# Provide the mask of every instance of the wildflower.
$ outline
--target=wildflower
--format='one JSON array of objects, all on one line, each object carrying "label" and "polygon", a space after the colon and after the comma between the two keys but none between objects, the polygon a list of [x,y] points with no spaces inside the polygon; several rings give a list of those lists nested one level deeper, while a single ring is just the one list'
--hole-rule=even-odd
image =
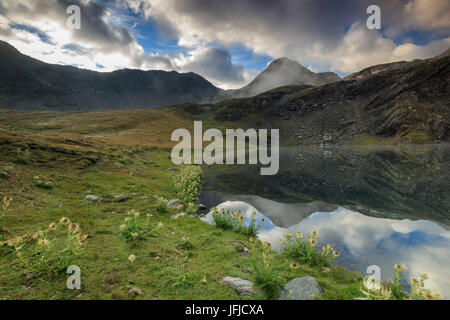
[{"label": "wildflower", "polygon": [[240,215],[239,218],[239,219],[242,223],[244,220],[244,216]]},{"label": "wildflower", "polygon": [[315,246],[317,243],[316,239],[314,238],[309,238],[308,241],[312,246]]},{"label": "wildflower", "polygon": [[288,239],[290,239],[292,236],[293,235],[289,232],[287,232],[283,235]]},{"label": "wildflower", "polygon": [[137,239],[139,235],[137,234],[139,233],[133,233],[130,235],[134,238],[132,239]]},{"label": "wildflower", "polygon": [[40,239],[38,242],[39,245],[42,246],[48,246],[49,244],[49,240],[45,239]]},{"label": "wildflower", "polygon": [[70,220],[66,217],[62,217],[60,220],[60,223],[65,224],[63,225],[67,225],[70,224]]},{"label": "wildflower", "polygon": [[185,241],[189,241],[191,239],[189,237],[185,236],[181,238],[183,239],[181,240]]},{"label": "wildflower", "polygon": [[206,276],[204,276],[201,281],[201,283],[207,283],[207,281]]},{"label": "wildflower", "polygon": [[381,290],[381,286],[380,282],[376,280],[373,276],[367,276],[364,281],[363,284],[364,287],[368,290],[374,292],[380,291]]},{"label": "wildflower", "polygon": [[136,260],[136,256],[132,254],[128,257],[128,259],[130,262],[134,262]]},{"label": "wildflower", "polygon": [[81,234],[81,233],[77,235],[77,239],[80,240],[78,241],[82,243],[83,242],[88,238],[88,235],[86,234]]},{"label": "wildflower", "polygon": [[153,214],[149,213],[147,213],[146,216],[149,217],[153,217]]},{"label": "wildflower", "polygon": [[255,237],[251,237],[249,240],[250,243],[255,243],[256,242],[256,238]]},{"label": "wildflower", "polygon": [[413,285],[414,286],[418,286],[420,283],[418,279],[414,278],[413,279],[412,277],[411,282]]},{"label": "wildflower", "polygon": [[317,238],[318,236],[318,232],[316,230],[312,230],[310,234],[310,237],[313,238]]},{"label": "wildflower", "polygon": [[43,236],[43,232],[41,231],[39,231],[37,232],[32,235],[32,239],[35,240],[36,240],[41,237]]},{"label": "wildflower", "polygon": [[301,232],[297,232],[296,231],[295,236],[298,240],[300,240],[304,237],[303,236]]},{"label": "wildflower", "polygon": [[69,228],[69,231],[74,233],[78,231],[79,229],[79,225],[75,223],[71,223],[68,228]]},{"label": "wildflower", "polygon": [[298,267],[298,265],[294,263],[293,263],[289,266],[293,269],[297,269]]},{"label": "wildflower", "polygon": [[333,251],[333,256],[335,257],[339,257],[340,253],[336,250]]},{"label": "wildflower", "polygon": [[394,267],[395,271],[399,272],[403,272],[403,269],[401,265],[397,264],[395,264]]},{"label": "wildflower", "polygon": [[123,224],[121,225],[120,226],[120,230],[123,231],[126,227],[127,226]]},{"label": "wildflower", "polygon": [[7,241],[7,245],[11,247],[14,247],[18,245],[23,240],[22,237],[15,237],[17,238],[10,239]]},{"label": "wildflower", "polygon": [[135,212],[133,213],[135,217],[139,217],[140,215],[141,214],[137,211],[133,211]]},{"label": "wildflower", "polygon": [[261,222],[265,222],[267,220],[265,218],[261,218],[260,220]]},{"label": "wildflower", "polygon": [[56,226],[57,227],[55,223],[52,223],[49,225],[49,229],[52,230],[56,230]]},{"label": "wildflower", "polygon": [[162,222],[159,222],[158,225],[158,227],[163,227],[164,226]]},{"label": "wildflower", "polygon": [[129,222],[130,218],[128,217],[124,219],[124,222]]},{"label": "wildflower", "polygon": [[284,239],[280,238],[279,241],[280,245],[281,244],[287,243],[286,242]]},{"label": "wildflower", "polygon": [[268,248],[271,249],[272,246],[271,245],[269,242],[264,242],[263,245]]}]

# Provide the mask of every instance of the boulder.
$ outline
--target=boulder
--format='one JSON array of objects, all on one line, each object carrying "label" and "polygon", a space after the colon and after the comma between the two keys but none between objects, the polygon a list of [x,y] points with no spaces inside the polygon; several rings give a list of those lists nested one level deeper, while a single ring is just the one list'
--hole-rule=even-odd
[{"label": "boulder", "polygon": [[281,292],[278,300],[315,300],[316,298],[320,298],[322,294],[322,290],[317,282],[314,277],[308,276],[304,276],[306,277],[298,278],[294,279],[287,283]]}]

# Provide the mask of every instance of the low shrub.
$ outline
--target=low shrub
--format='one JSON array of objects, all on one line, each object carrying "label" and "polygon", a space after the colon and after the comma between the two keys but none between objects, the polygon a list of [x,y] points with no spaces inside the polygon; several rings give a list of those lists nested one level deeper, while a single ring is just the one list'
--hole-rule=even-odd
[{"label": "low shrub", "polygon": [[254,211],[248,224],[249,225],[245,225],[245,219],[240,210],[230,213],[229,210],[220,209],[220,213],[216,208],[212,208],[212,216],[215,223],[217,227],[227,230],[232,230],[239,233],[244,234],[250,237],[257,237],[258,233],[262,226],[262,224],[265,220],[263,217],[260,221],[256,224],[256,214]]},{"label": "low shrub", "polygon": [[262,251],[255,246],[253,246],[252,251],[252,275],[254,282],[255,287],[261,291],[266,299],[273,299],[277,297],[284,284],[282,279],[278,272],[273,268],[272,269],[271,263],[273,259],[270,248],[271,248],[270,243],[264,242]]},{"label": "low shrub", "polygon": [[198,166],[189,166],[182,168],[178,174],[174,176],[174,185],[177,192],[178,197],[185,205],[191,203],[198,203],[198,197],[202,186],[203,180],[203,173],[202,169]]},{"label": "low shrub", "polygon": [[149,219],[152,215],[147,213],[146,218],[141,217],[141,215],[138,211],[134,210],[130,210],[127,214],[128,216],[124,219],[124,223],[120,227],[120,237],[127,241],[139,240],[143,240],[150,236],[155,235],[157,230],[163,225],[158,223],[156,226],[151,226]]},{"label": "low shrub", "polygon": [[312,266],[328,266],[333,263],[335,258],[339,256],[339,252],[335,250],[329,245],[322,247],[322,252],[318,253],[316,252],[318,232],[313,229],[307,239],[303,239],[302,233],[298,232],[294,236],[290,233],[285,233],[285,239],[280,239],[281,249],[281,254],[286,257],[294,260],[299,263],[308,264]]},{"label": "low shrub", "polygon": [[6,242],[7,246],[13,248],[18,259],[26,271],[40,275],[53,276],[64,274],[70,265],[76,265],[78,258],[83,254],[85,242],[88,238],[88,234],[82,234],[79,225],[66,218],[62,218],[58,223],[51,223],[46,230],[28,234],[10,239]]}]

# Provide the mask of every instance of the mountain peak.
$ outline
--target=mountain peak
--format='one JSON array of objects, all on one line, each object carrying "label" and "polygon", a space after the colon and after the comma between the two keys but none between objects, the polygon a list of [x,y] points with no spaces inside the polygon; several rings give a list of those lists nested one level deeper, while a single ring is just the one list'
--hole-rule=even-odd
[{"label": "mountain peak", "polygon": [[8,59],[22,55],[18,50],[7,42],[0,40],[0,59]]}]

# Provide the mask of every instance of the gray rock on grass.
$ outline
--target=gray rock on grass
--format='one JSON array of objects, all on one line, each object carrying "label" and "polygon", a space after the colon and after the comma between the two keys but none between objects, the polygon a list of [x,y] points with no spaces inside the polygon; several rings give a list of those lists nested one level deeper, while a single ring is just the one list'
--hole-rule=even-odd
[{"label": "gray rock on grass", "polygon": [[322,289],[321,288],[314,277],[308,276],[303,277],[294,279],[287,283],[281,292],[278,300],[314,300],[321,297],[322,293]]},{"label": "gray rock on grass", "polygon": [[239,278],[237,278],[226,276],[221,281],[222,284],[224,284],[228,285],[238,292],[241,296],[249,295],[253,293],[253,283],[250,281]]}]

